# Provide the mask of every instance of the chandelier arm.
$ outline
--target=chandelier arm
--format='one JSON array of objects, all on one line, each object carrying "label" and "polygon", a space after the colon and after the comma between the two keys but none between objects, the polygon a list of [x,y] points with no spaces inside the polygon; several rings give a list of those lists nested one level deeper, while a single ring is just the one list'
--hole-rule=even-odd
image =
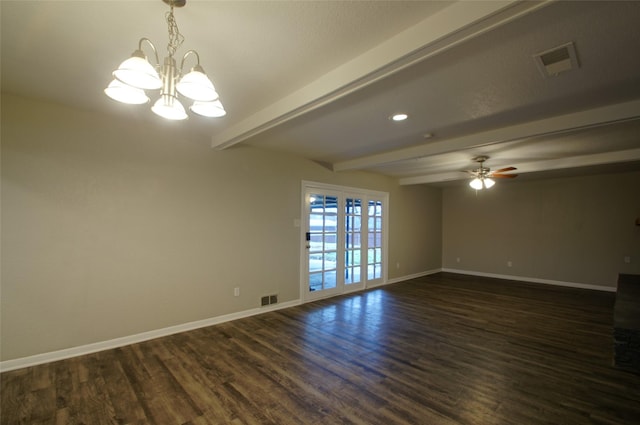
[{"label": "chandelier arm", "polygon": [[154,54],[155,58],[155,67],[158,68],[160,67],[159,58],[157,50],[155,46],[151,41],[151,40],[145,37],[144,37],[139,40],[139,44],[138,48],[141,52],[142,50],[142,43],[146,41],[147,43],[151,48]]},{"label": "chandelier arm", "polygon": [[188,56],[191,54],[195,55],[196,57],[196,62],[197,60],[196,66],[199,66],[200,64],[200,58],[198,53],[194,50],[188,50],[183,56],[180,65],[180,72],[182,73],[184,68],[184,64],[187,57]]}]

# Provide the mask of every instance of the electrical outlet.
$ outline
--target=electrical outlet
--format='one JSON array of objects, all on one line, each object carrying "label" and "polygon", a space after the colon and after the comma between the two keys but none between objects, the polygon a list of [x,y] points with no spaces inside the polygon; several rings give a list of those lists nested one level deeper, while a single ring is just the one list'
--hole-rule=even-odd
[{"label": "electrical outlet", "polygon": [[507,264],[508,267],[511,268],[513,264],[512,265],[512,261],[508,261]]},{"label": "electrical outlet", "polygon": [[625,256],[624,259],[624,263],[630,264],[631,263],[631,259],[630,256]]},{"label": "electrical outlet", "polygon": [[456,260],[457,263],[460,263],[461,260],[460,257],[457,257]]},{"label": "electrical outlet", "polygon": [[239,287],[235,287],[234,290],[234,296],[236,297],[240,296],[240,289]]}]

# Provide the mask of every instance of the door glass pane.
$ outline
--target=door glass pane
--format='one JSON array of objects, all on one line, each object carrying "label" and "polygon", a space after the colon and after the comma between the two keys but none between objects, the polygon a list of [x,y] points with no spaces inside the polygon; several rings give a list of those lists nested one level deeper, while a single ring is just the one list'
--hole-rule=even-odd
[{"label": "door glass pane", "polygon": [[362,248],[360,244],[361,238],[361,228],[362,200],[357,198],[347,198],[345,201],[345,260],[344,281],[347,285],[361,282],[360,277],[361,274],[359,265],[360,263],[360,252]]},{"label": "door glass pane", "polygon": [[335,270],[333,271],[325,272],[324,275],[323,289],[331,289],[336,287],[336,272]]},{"label": "door glass pane", "polygon": [[323,223],[324,219],[323,215],[319,214],[310,214],[310,231],[313,232],[321,232],[323,229],[324,224]]},{"label": "door glass pane", "polygon": [[324,231],[327,232],[337,232],[337,216],[330,215],[326,215],[325,217],[324,224]]},{"label": "door glass pane", "polygon": [[324,263],[323,270],[334,269],[336,268],[336,252],[325,252],[324,257]]},{"label": "door glass pane", "polygon": [[322,273],[311,273],[309,276],[309,287],[310,291],[314,291],[321,290],[322,288]]},{"label": "door glass pane", "polygon": [[310,252],[321,251],[323,247],[322,238],[322,234],[317,234],[311,233],[310,236],[309,247]]},{"label": "door glass pane", "polygon": [[361,267],[359,266],[353,268],[353,281],[356,282],[360,282],[361,280]]},{"label": "door glass pane", "polygon": [[323,260],[321,252],[320,254],[315,253],[313,254],[309,254],[309,270],[310,272],[319,271],[323,269]]},{"label": "door glass pane", "polygon": [[310,203],[310,207],[311,211],[322,213],[324,210],[324,196],[319,194],[311,194],[309,197]]},{"label": "door glass pane", "polygon": [[345,270],[345,281],[344,279],[345,284],[352,284],[353,282],[353,275],[352,268],[348,267],[346,267]]},{"label": "door glass pane", "polygon": [[368,271],[368,278],[369,280],[378,279],[382,277],[382,269],[380,264],[376,264],[372,265],[369,265],[367,269]]},{"label": "door glass pane", "polygon": [[338,238],[338,198],[334,196],[328,196],[316,193],[308,194],[309,209],[308,214],[309,235],[307,239],[308,259],[308,278],[310,291],[320,291],[337,287],[336,271],[338,266],[337,258]]},{"label": "door glass pane", "polygon": [[355,266],[357,267],[347,267],[346,271],[345,282],[345,283],[350,284],[357,283],[361,281],[361,270],[360,266]]},{"label": "door glass pane", "polygon": [[337,214],[338,210],[337,205],[338,205],[338,201],[337,197],[331,196],[327,196],[326,198],[325,207],[325,211],[326,213],[330,213]]},{"label": "door glass pane", "polygon": [[324,236],[324,241],[325,245],[323,249],[328,250],[330,249],[335,250],[337,246],[337,234],[333,233],[325,233]]},{"label": "door glass pane", "polygon": [[382,220],[383,208],[382,201],[378,200],[372,200],[368,202],[368,208],[367,210],[369,214],[368,221],[368,231],[369,231],[367,240],[368,244],[367,255],[367,278],[370,280],[382,278],[382,244],[383,240],[382,233]]}]

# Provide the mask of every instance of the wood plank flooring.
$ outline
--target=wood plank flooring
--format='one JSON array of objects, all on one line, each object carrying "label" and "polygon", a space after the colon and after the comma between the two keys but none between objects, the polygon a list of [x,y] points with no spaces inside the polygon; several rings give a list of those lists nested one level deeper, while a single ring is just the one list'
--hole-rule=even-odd
[{"label": "wood plank flooring", "polygon": [[120,348],[2,374],[0,414],[2,425],[35,424],[185,424],[279,424],[387,424],[480,424],[640,424],[640,376],[613,368],[613,314],[614,294],[441,273],[356,294],[334,298]]}]

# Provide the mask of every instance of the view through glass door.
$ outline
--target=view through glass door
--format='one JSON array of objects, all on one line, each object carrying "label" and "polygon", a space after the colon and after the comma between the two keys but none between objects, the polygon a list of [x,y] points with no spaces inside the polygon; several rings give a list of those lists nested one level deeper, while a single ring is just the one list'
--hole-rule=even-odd
[{"label": "view through glass door", "polygon": [[381,199],[368,199],[367,212],[368,221],[367,232],[368,236],[367,241],[367,280],[371,282],[382,282],[382,273],[384,265],[383,256],[383,210],[384,204]]},{"label": "view through glass door", "polygon": [[363,256],[362,235],[362,212],[363,200],[356,196],[345,198],[345,208],[344,212],[345,220],[344,230],[345,234],[345,242],[344,246],[345,250],[344,257],[345,261],[344,276],[344,283],[348,290],[355,290],[364,288],[363,273],[362,274],[363,266],[362,260]]},{"label": "view through glass door", "polygon": [[387,195],[376,192],[358,192],[351,188],[303,183],[303,237],[304,247],[302,256],[301,285],[304,300],[309,300],[325,297],[365,288],[367,284],[377,284],[384,282],[386,267],[386,233],[385,228]]},{"label": "view through glass door", "polygon": [[309,291],[314,292],[319,291],[329,294],[337,291],[338,272],[338,241],[339,217],[338,212],[340,207],[338,195],[327,192],[313,191],[307,194],[308,204],[308,226],[306,236],[306,241]]}]

